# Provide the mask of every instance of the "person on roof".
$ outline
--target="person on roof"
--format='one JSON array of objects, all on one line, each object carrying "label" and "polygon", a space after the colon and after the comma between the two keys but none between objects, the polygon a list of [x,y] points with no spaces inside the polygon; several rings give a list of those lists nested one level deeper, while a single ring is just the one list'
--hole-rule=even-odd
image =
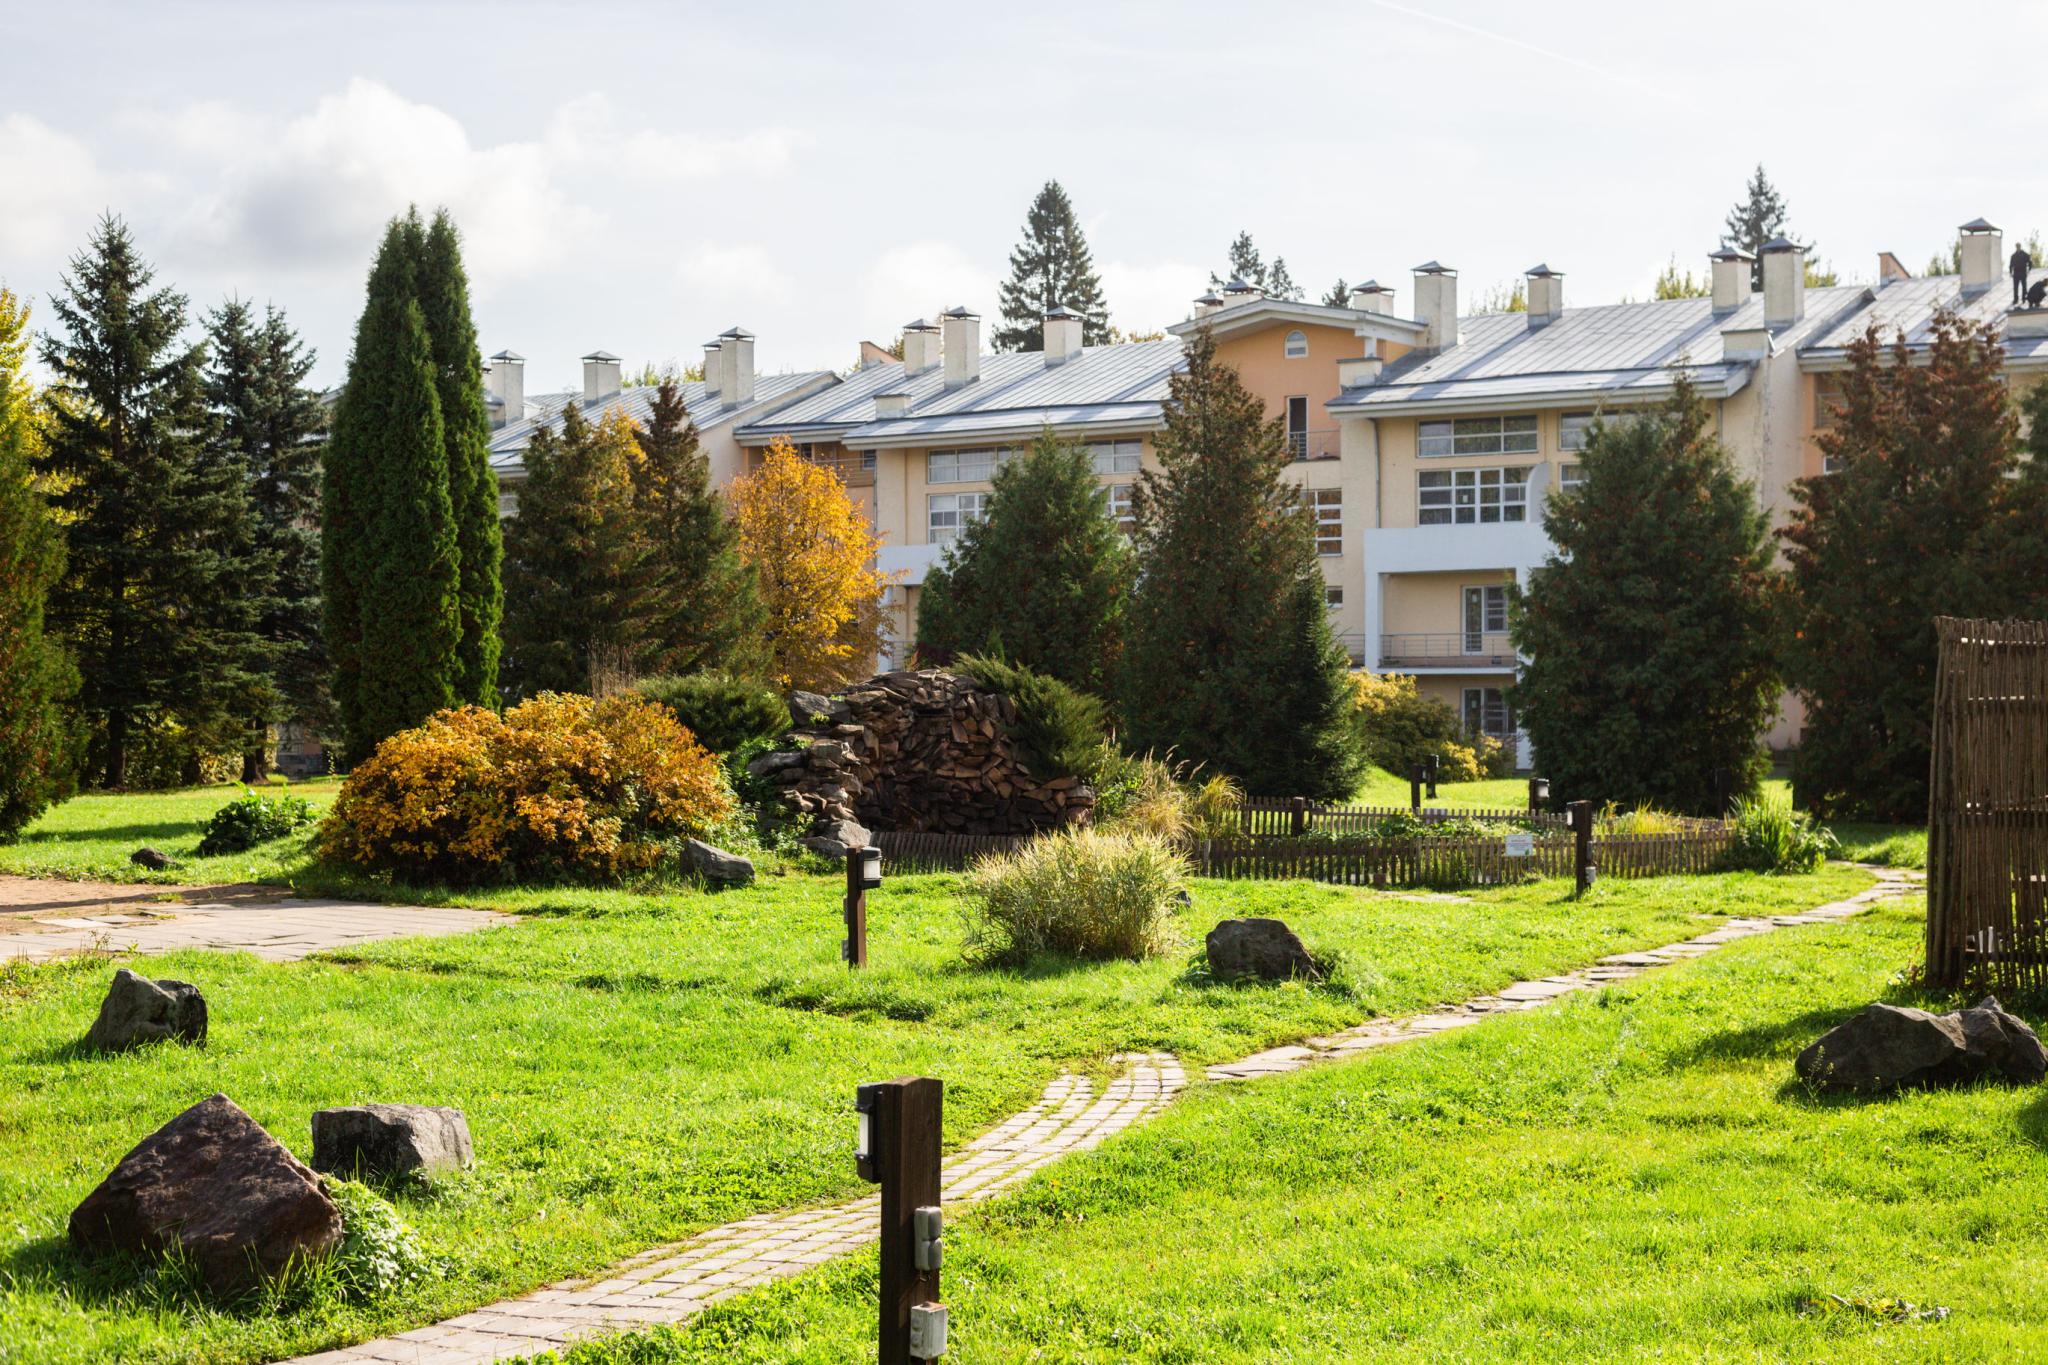
[{"label": "person on roof", "polygon": [[2016,246],[2009,260],[2009,268],[2013,285],[2012,304],[2016,307],[2020,306],[2026,293],[2029,272],[2034,263],[2030,255],[2023,245]]}]

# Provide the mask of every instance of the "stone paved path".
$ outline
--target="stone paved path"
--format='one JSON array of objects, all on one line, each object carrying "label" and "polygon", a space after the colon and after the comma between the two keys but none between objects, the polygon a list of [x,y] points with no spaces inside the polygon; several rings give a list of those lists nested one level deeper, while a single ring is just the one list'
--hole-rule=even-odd
[{"label": "stone paved path", "polygon": [[403,936],[441,936],[515,922],[516,916],[470,909],[398,907],[336,900],[281,898],[274,887],[261,897],[246,887],[223,888],[223,899],[196,902],[156,899],[178,887],[95,887],[90,884],[42,882],[47,891],[15,884],[39,879],[0,877],[0,904],[8,911],[0,921],[0,964],[10,960],[40,961],[84,952],[157,953],[189,948],[250,952],[270,961],[292,961],[318,951]]},{"label": "stone paved path", "polygon": [[[469,1365],[550,1351],[591,1336],[686,1321],[710,1304],[858,1250],[877,1239],[878,1194],[831,1206],[750,1217],[635,1256],[591,1280],[566,1281],[423,1328],[355,1346],[295,1358],[282,1365]],[[1840,921],[1882,900],[1913,891],[1923,874],[1873,867],[1879,884],[1847,899],[1795,914],[1731,920],[1695,938],[1648,951],[1613,955],[1579,971],[1514,984],[1499,992],[1416,1016],[1384,1020],[1207,1068],[1209,1081],[1252,1080],[1473,1024],[1493,1015],[1527,1009],[1782,927]],[[944,1163],[942,1197],[948,1206],[990,1198],[1058,1157],[1089,1148],[1164,1108],[1187,1084],[1181,1067],[1170,1055],[1142,1054],[1115,1059],[1127,1068],[1097,1096],[1087,1078],[1063,1074],[1051,1083],[1037,1103],[974,1141]]]}]

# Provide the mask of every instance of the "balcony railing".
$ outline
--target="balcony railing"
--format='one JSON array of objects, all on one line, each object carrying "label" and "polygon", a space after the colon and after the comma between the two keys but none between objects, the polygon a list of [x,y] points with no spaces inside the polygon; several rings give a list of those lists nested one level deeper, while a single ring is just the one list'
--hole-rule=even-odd
[{"label": "balcony railing", "polygon": [[1384,633],[1380,638],[1380,667],[1385,670],[1407,667],[1465,667],[1482,668],[1514,666],[1517,660],[1512,642],[1505,632]]},{"label": "balcony railing", "polygon": [[1338,458],[1340,451],[1339,431],[1335,429],[1307,429],[1288,432],[1287,439],[1293,460],[1298,462],[1316,460],[1329,460]]}]

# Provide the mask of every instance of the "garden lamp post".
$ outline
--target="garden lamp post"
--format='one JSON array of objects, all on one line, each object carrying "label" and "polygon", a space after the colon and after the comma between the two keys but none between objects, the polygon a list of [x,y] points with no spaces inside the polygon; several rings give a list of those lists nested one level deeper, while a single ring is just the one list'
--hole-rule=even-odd
[{"label": "garden lamp post", "polygon": [[846,855],[846,886],[844,904],[846,937],[842,944],[842,955],[851,969],[863,968],[867,963],[866,892],[882,885],[881,853],[878,847],[848,848]]},{"label": "garden lamp post", "polygon": [[1531,777],[1528,781],[1528,809],[1530,814],[1537,814],[1547,806],[1550,796],[1550,785],[1548,779],[1539,777]]},{"label": "garden lamp post", "polygon": [[1590,801],[1574,801],[1567,805],[1567,820],[1574,833],[1574,857],[1575,897],[1582,897],[1591,887],[1597,876],[1592,847],[1592,828],[1594,820],[1594,803]]},{"label": "garden lamp post", "polygon": [[901,1078],[858,1087],[855,1106],[859,1127],[857,1172],[880,1186],[880,1267],[878,1361],[883,1365],[909,1365],[910,1361],[937,1359],[946,1348],[947,1311],[939,1299],[944,1240],[940,1189],[943,1082],[934,1078]]}]

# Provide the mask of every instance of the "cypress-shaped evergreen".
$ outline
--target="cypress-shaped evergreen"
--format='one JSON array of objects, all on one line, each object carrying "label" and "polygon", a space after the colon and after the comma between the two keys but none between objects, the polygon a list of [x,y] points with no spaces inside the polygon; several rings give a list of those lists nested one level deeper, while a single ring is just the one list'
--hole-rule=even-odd
[{"label": "cypress-shaped evergreen", "polygon": [[77,684],[67,657],[44,629],[45,597],[64,572],[64,541],[44,499],[30,481],[30,455],[36,439],[32,418],[33,397],[24,374],[28,310],[11,292],[0,287],[0,838],[11,838],[67,789],[70,776],[58,701]]},{"label": "cypress-shaped evergreen", "polygon": [[419,299],[416,272],[424,253],[425,229],[415,211],[390,224],[373,267],[327,454],[322,541],[326,636],[347,762],[360,762],[389,734],[416,724],[455,701],[461,634],[459,549],[432,345]]},{"label": "cypress-shaped evergreen", "polygon": [[454,690],[457,702],[496,706],[500,623],[503,599],[500,579],[502,556],[497,480],[489,461],[490,426],[476,332],[470,309],[468,286],[458,231],[445,208],[436,213],[426,231],[418,276],[420,300],[433,353],[448,469],[448,488],[456,523],[459,556],[461,636]]},{"label": "cypress-shaped evergreen", "polygon": [[1173,377],[1164,428],[1154,444],[1160,468],[1141,473],[1134,498],[1141,574],[1132,599],[1122,673],[1122,710],[1129,747],[1166,752],[1235,777],[1254,795],[1337,799],[1351,794],[1364,766],[1354,732],[1347,658],[1329,628],[1312,521],[1284,474],[1291,460],[1283,429],[1230,367],[1217,361],[1213,335],[1204,327],[1187,346],[1185,370]]},{"label": "cypress-shaped evergreen", "polygon": [[1110,339],[1108,310],[1082,229],[1067,193],[1056,181],[1047,181],[1028,211],[1022,238],[1010,257],[1011,277],[998,288],[1004,325],[993,330],[992,342],[997,350],[1043,351],[1043,314],[1060,305],[1083,315],[1083,345],[1101,345]]},{"label": "cypress-shaped evergreen", "polygon": [[153,273],[137,252],[125,225],[110,216],[102,219],[51,303],[60,333],[45,335],[40,354],[54,377],[37,467],[56,491],[53,502],[67,530],[67,570],[48,598],[48,621],[68,643],[83,679],[75,702],[93,733],[93,765],[106,786],[126,785],[131,748],[141,729],[174,719],[199,732],[231,719],[234,702],[252,687],[257,642],[240,599],[246,494],[239,464],[218,449],[203,380],[204,347],[185,343],[186,299],[170,289],[151,290]]}]

